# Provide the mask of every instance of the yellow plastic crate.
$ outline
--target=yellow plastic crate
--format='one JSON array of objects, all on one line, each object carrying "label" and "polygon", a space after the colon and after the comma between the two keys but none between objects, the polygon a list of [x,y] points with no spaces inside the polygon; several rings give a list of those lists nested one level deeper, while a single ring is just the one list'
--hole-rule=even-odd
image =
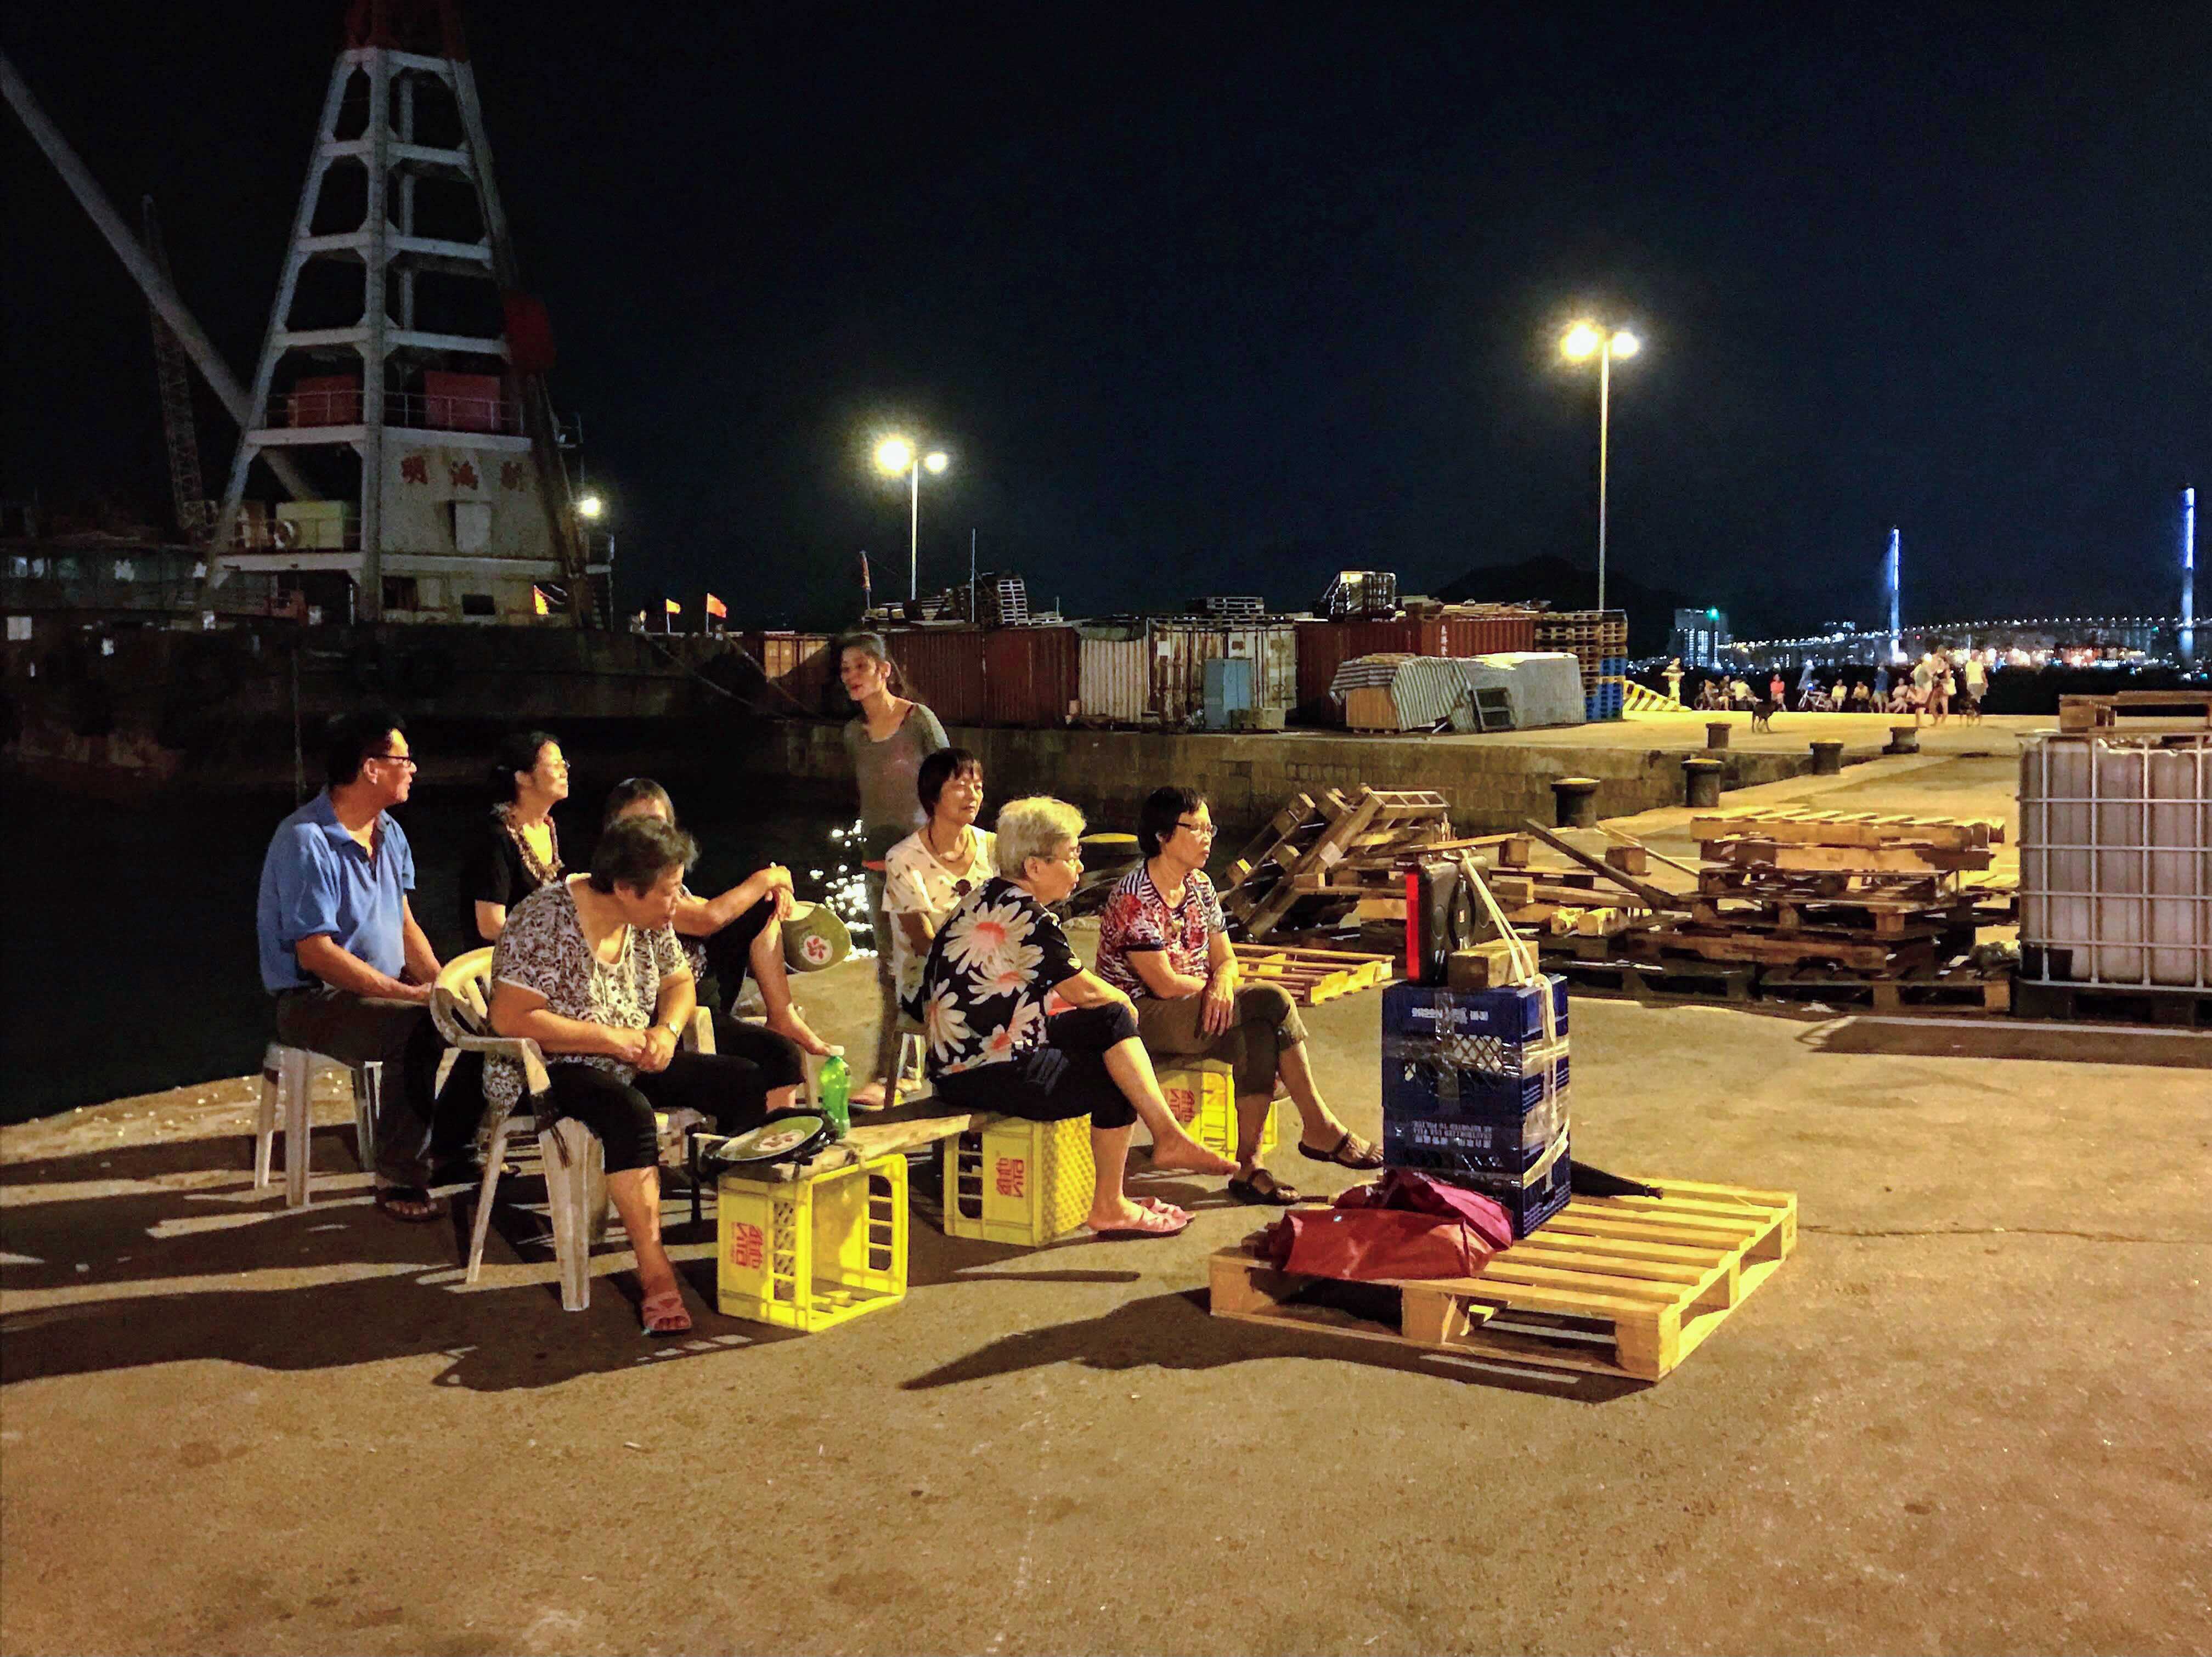
[{"label": "yellow plastic crate", "polygon": [[945,1147],[943,1206],[945,1231],[950,1235],[1026,1246],[1046,1244],[1080,1229],[1091,1204],[1096,1178],[1089,1118],[1085,1116],[1056,1122],[1009,1121],[951,1140]]},{"label": "yellow plastic crate", "polygon": [[[1217,1152],[1233,1158],[1237,1155],[1237,1131],[1233,1070],[1228,1064],[1210,1059],[1155,1065],[1160,1088],[1171,1114],[1199,1143]],[[1262,1129],[1260,1150],[1263,1155],[1276,1149],[1279,1140],[1273,1102]]]},{"label": "yellow plastic crate", "polygon": [[891,1154],[793,1182],[775,1183],[724,1173],[718,1183],[718,1306],[722,1314],[811,1332],[899,1303],[907,1290],[908,1246],[908,1168],[903,1155]]}]

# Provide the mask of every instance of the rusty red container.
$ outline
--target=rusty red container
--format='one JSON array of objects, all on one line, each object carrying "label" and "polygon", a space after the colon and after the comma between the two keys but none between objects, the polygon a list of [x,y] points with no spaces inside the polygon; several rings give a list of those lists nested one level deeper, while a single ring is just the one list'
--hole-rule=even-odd
[{"label": "rusty red container", "polygon": [[1302,622],[1297,624],[1297,677],[1299,705],[1310,707],[1325,700],[1337,669],[1345,661],[1369,654],[1394,653],[1459,657],[1534,650],[1534,612],[1500,611],[1480,616],[1382,621]]},{"label": "rusty red container", "polygon": [[1079,693],[1079,636],[1073,627],[1025,627],[995,629],[986,634],[985,719],[989,724],[1031,728],[1054,728],[1066,725]]},{"label": "rusty red container", "polygon": [[945,725],[973,725],[984,720],[987,712],[985,667],[987,634],[980,629],[961,628],[891,631],[885,635],[890,658],[898,671],[900,693],[928,706]]},{"label": "rusty red container", "polygon": [[297,427],[360,424],[362,417],[362,386],[359,375],[306,376],[296,382],[287,399],[289,425]]}]

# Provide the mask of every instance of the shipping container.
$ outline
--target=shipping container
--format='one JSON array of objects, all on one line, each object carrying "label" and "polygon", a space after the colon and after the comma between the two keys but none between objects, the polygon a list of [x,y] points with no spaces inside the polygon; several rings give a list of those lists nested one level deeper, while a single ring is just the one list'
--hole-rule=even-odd
[{"label": "shipping container", "polygon": [[465,373],[425,369],[422,377],[422,416],[429,429],[494,432],[504,429],[501,421],[502,383],[499,375]]},{"label": "shipping container", "polygon": [[1324,702],[1337,669],[1344,661],[1370,654],[1392,653],[1458,657],[1532,651],[1534,647],[1535,613],[1504,610],[1480,616],[1443,617],[1429,620],[1303,622],[1297,624],[1297,703],[1310,709]]},{"label": "shipping container", "polygon": [[1297,646],[1296,627],[1287,621],[1228,622],[1200,617],[1158,617],[1151,622],[1152,680],[1152,714],[1164,725],[1178,726],[1199,721],[1203,707],[1206,663],[1218,659],[1247,660],[1251,664],[1252,707],[1288,709],[1296,705]]},{"label": "shipping container", "polygon": [[1055,728],[1066,725],[1079,697],[1079,638],[1073,626],[1001,628],[986,634],[986,719],[989,724],[1029,728]]},{"label": "shipping container", "polygon": [[836,673],[830,634],[769,630],[752,635],[748,640],[767,680],[785,693],[783,696],[768,699],[779,713],[816,717],[826,712],[826,695]]},{"label": "shipping container", "polygon": [[1103,624],[1079,628],[1079,719],[1085,723],[1135,726],[1146,721],[1152,701],[1151,646],[1146,626],[1141,622],[1121,625]]},{"label": "shipping container", "polygon": [[362,420],[362,384],[359,375],[305,376],[297,381],[288,398],[288,424],[295,428],[333,425],[355,425]]},{"label": "shipping container", "polygon": [[929,707],[945,725],[979,724],[986,716],[985,634],[979,629],[934,628],[890,632],[885,635],[891,659],[898,669],[898,692]]}]

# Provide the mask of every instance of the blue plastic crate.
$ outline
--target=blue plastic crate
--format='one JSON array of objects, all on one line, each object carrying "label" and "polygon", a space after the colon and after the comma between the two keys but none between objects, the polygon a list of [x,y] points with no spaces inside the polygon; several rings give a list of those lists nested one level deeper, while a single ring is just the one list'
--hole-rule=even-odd
[{"label": "blue plastic crate", "polygon": [[1481,1102],[1466,1096],[1446,1100],[1414,1083],[1385,1088],[1382,1114],[1386,1134],[1396,1132],[1401,1143],[1456,1158],[1455,1166],[1490,1172],[1520,1173],[1540,1161],[1566,1129],[1571,1117],[1570,1095],[1558,1090],[1546,1097],[1539,1091],[1524,1108],[1519,1101]]},{"label": "blue plastic crate", "polygon": [[1384,1036],[1487,1035],[1516,1047],[1510,1066],[1501,1061],[1492,1073],[1515,1076],[1525,1074],[1526,1064],[1517,1051],[1519,1045],[1541,1040],[1543,985],[1548,985],[1553,997],[1555,1033],[1567,1034],[1569,1002],[1566,979],[1554,973],[1536,982],[1474,991],[1455,991],[1445,986],[1425,986],[1402,980],[1388,985],[1382,997],[1382,1029]]},{"label": "blue plastic crate", "polygon": [[1509,1114],[1518,1117],[1540,1106],[1548,1083],[1552,1093],[1564,1093],[1570,1082],[1570,1062],[1565,1053],[1532,1067],[1532,1073],[1516,1077],[1494,1075],[1456,1061],[1466,1056],[1452,1048],[1482,1042],[1480,1037],[1459,1039],[1420,1050],[1404,1039],[1397,1051],[1384,1054],[1381,1093],[1385,1116],[1489,1120]]},{"label": "blue plastic crate", "polygon": [[1570,1199],[1571,1154],[1569,1132],[1564,1132],[1534,1164],[1522,1170],[1502,1171],[1481,1166],[1476,1156],[1449,1141],[1447,1128],[1428,1124],[1384,1124],[1382,1145],[1386,1166],[1413,1169],[1488,1196],[1505,1208],[1518,1239],[1565,1207]]}]

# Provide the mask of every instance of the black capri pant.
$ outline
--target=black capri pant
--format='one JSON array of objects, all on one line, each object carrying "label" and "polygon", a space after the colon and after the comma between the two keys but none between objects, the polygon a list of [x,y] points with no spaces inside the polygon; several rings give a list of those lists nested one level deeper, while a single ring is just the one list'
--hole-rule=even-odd
[{"label": "black capri pant", "polygon": [[1047,1021],[1047,1042],[1011,1060],[935,1077],[937,1094],[963,1110],[995,1112],[1040,1121],[1060,1120],[1088,1114],[1094,1130],[1129,1128],[1137,1120],[1135,1110],[1106,1068],[1105,1053],[1110,1047],[1138,1036],[1136,1017],[1127,1005],[1118,1003],[1073,1010]]},{"label": "black capri pant", "polygon": [[763,1100],[769,1090],[800,1085],[805,1076],[800,1049],[796,1043],[761,1026],[718,1013],[712,1016],[717,1054],[749,1065],[757,1072],[757,1086]]},{"label": "black capri pant", "polygon": [[658,1164],[655,1111],[695,1110],[714,1121],[720,1133],[734,1133],[759,1124],[766,1114],[761,1094],[758,1068],[742,1059],[679,1051],[665,1071],[638,1074],[629,1084],[607,1070],[573,1060],[554,1060],[547,1065],[553,1114],[580,1120],[603,1144],[605,1171],[611,1174]]}]

